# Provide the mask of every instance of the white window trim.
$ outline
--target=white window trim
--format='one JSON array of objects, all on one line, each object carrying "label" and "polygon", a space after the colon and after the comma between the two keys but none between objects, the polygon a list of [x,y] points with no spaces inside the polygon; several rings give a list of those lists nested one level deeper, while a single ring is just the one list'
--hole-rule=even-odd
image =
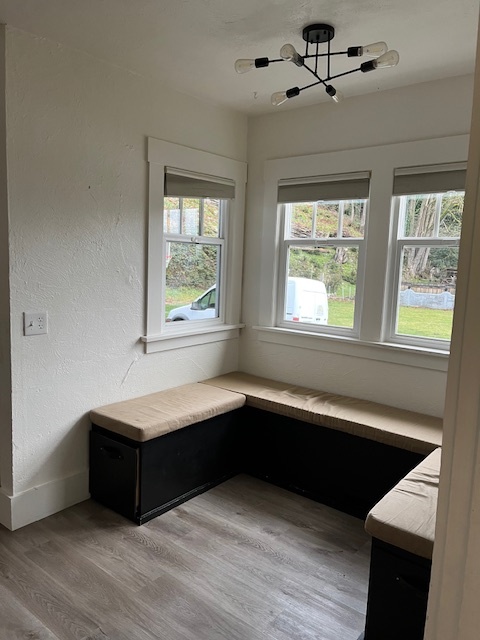
[{"label": "white window trim", "polygon": [[[146,334],[140,338],[145,344],[145,352],[149,353],[225,340],[238,337],[240,328],[245,325],[240,324],[245,196],[245,188],[247,173],[246,163],[204,151],[153,138],[148,139],[149,186],[148,247],[147,272],[147,311]],[[165,264],[163,243],[164,177],[166,167],[173,167],[182,171],[213,176],[235,182],[235,199],[231,202],[225,242],[228,247],[224,257],[226,262],[223,281],[221,285],[224,296],[223,317],[206,321],[195,321],[184,328],[185,323],[175,323],[183,326],[165,326],[163,315],[162,286]]]},{"label": "white window trim", "polygon": [[[428,368],[444,370],[444,359],[448,353],[434,348],[413,348],[409,345],[387,343],[389,328],[386,321],[390,299],[387,288],[388,283],[386,266],[390,263],[389,257],[393,248],[391,234],[391,207],[394,172],[398,167],[430,165],[464,162],[468,154],[468,134],[435,139],[285,158],[265,161],[264,178],[265,184],[261,255],[261,268],[262,278],[258,297],[259,305],[259,324],[255,328],[259,333],[259,338],[280,344],[286,340],[298,347],[312,348],[312,333],[275,328],[277,304],[277,294],[272,301],[272,292],[278,292],[280,243],[282,238],[281,218],[277,204],[277,192],[279,181],[306,178],[310,176],[342,174],[367,171],[371,172],[369,206],[366,233],[366,258],[362,307],[362,323],[360,335],[356,339],[315,334],[316,349],[341,353],[351,353],[354,343],[358,346],[357,351],[388,362],[402,361],[411,366],[424,366],[426,357],[429,362]],[[376,251],[369,251],[370,244],[377,247]],[[400,350],[404,355],[398,356]]]}]

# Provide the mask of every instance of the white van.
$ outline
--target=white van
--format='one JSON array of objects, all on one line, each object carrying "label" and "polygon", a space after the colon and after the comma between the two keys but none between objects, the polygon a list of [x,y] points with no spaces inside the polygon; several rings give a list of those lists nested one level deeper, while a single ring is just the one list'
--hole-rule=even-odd
[{"label": "white van", "polygon": [[328,299],[325,284],[321,281],[299,277],[288,277],[287,288],[285,315],[285,321],[321,324],[328,324]]},{"label": "white van", "polygon": [[[286,321],[322,324],[328,324],[328,302],[326,289],[324,283],[317,280],[298,277],[288,277],[285,316]],[[216,303],[216,286],[214,285],[198,296],[192,303],[171,309],[165,322],[191,320],[201,320],[217,317]]]}]

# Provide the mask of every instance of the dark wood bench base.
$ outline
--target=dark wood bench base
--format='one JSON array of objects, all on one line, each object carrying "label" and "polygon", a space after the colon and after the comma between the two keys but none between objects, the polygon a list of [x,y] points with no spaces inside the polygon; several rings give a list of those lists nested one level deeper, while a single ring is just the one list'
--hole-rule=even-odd
[{"label": "dark wood bench base", "polygon": [[143,523],[201,493],[240,472],[249,474],[362,519],[380,498],[423,459],[422,455],[342,432],[247,406],[144,442],[135,442],[93,424],[90,441],[90,491],[92,498],[139,524]]},{"label": "dark wood bench base", "polygon": [[364,640],[423,640],[431,569],[431,561],[374,538],[372,538],[372,544],[368,599]]},{"label": "dark wood bench base", "polygon": [[93,424],[90,436],[90,494],[93,499],[137,523],[142,524],[233,476],[239,472],[239,447],[236,416],[233,411],[144,442],[136,442]]},{"label": "dark wood bench base", "polygon": [[371,508],[402,478],[423,459],[423,455],[343,432],[246,406],[241,409],[242,426],[239,431],[243,434],[245,451],[243,469],[247,473],[332,507],[353,516],[364,519]]}]

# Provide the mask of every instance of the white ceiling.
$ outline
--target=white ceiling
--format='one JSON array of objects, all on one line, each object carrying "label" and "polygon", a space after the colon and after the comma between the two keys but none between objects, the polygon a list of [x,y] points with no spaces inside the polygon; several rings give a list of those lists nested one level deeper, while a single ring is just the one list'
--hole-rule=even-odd
[{"label": "white ceiling", "polygon": [[[330,99],[321,88],[315,87],[279,107],[272,107],[270,97],[273,92],[308,84],[314,79],[307,71],[286,62],[238,76],[233,69],[236,58],[278,57],[281,46],[289,41],[303,54],[305,45],[301,35],[304,26],[319,22],[332,24],[337,32],[331,46],[333,51],[382,40],[401,54],[398,67],[349,75],[334,84],[346,97],[473,72],[479,12],[479,0],[256,0],[0,0],[0,21],[7,24],[80,50],[173,88],[185,94],[251,114],[301,106]],[[332,74],[356,67],[364,59],[339,57],[334,60]]]}]

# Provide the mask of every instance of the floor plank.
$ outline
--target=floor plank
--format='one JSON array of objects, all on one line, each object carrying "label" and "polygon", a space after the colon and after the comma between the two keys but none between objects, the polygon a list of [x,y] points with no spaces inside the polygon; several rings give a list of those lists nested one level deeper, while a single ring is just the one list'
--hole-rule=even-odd
[{"label": "floor plank", "polygon": [[12,533],[0,527],[0,640],[34,639],[47,640],[357,640],[364,627],[371,542],[362,521],[249,476],[241,474],[140,527],[90,500]]}]

